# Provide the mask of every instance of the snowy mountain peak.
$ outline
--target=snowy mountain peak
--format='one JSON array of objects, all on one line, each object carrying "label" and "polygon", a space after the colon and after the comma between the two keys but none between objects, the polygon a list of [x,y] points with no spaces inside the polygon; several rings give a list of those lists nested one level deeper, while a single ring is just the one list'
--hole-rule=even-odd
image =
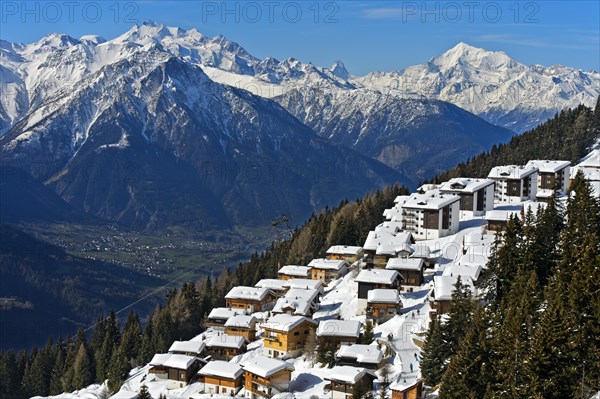
[{"label": "snowy mountain peak", "polygon": [[91,45],[96,45],[101,44],[106,42],[106,39],[101,36],[97,35],[84,35],[79,38],[79,41],[86,44]]},{"label": "snowy mountain peak", "polygon": [[455,67],[457,65],[467,65],[488,70],[491,69],[510,68],[519,64],[503,52],[495,52],[476,47],[460,42],[457,45],[445,52],[440,56],[433,58],[429,63],[437,67],[441,70],[444,70]]},{"label": "snowy mountain peak", "polygon": [[331,70],[333,74],[341,79],[348,81],[350,75],[343,62],[339,60],[336,60],[330,70]]}]

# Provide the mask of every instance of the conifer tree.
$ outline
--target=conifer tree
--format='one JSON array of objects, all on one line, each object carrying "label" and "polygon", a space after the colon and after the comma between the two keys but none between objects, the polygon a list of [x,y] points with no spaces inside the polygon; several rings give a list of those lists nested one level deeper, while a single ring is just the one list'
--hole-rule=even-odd
[{"label": "conifer tree", "polygon": [[474,399],[483,398],[488,395],[489,387],[493,382],[494,375],[490,368],[491,358],[491,349],[487,335],[489,327],[489,321],[485,310],[481,309],[475,312],[472,323],[468,328],[464,338],[460,341],[458,351],[451,359],[447,369],[441,380],[440,397],[451,399]]},{"label": "conifer tree", "polygon": [[441,327],[439,318],[434,318],[431,322],[425,340],[423,351],[421,353],[420,366],[421,372],[427,384],[433,386],[437,385],[441,380],[445,370],[445,366],[448,352]]},{"label": "conifer tree", "polygon": [[544,310],[539,322],[536,326],[531,341],[531,346],[524,365],[527,375],[531,395],[537,395],[546,399],[555,399],[571,397],[573,390],[573,379],[569,371],[573,365],[574,355],[570,348],[571,339],[568,319],[564,306],[565,302],[564,298],[566,286],[558,276],[554,275],[545,290],[545,301]]},{"label": "conifer tree", "polygon": [[73,366],[73,384],[77,390],[86,387],[92,383],[93,379],[92,366],[89,355],[84,343],[81,343],[74,361]]},{"label": "conifer tree", "polygon": [[57,351],[54,364],[52,368],[51,375],[50,386],[49,390],[51,395],[55,395],[59,394],[63,392],[63,374],[65,370],[65,354],[64,349],[61,348]]},{"label": "conifer tree", "polygon": [[151,395],[150,394],[146,385],[142,385],[139,392],[138,399],[152,399]]},{"label": "conifer tree", "polygon": [[537,311],[540,301],[537,273],[533,270],[529,271],[520,270],[509,294],[503,302],[502,311],[502,323],[496,334],[494,342],[496,360],[494,366],[497,381],[495,390],[497,398],[512,398],[516,399],[529,397],[529,391],[528,380],[524,368],[526,355],[529,349],[534,327],[537,321]]},{"label": "conifer tree", "polygon": [[454,355],[457,350],[459,342],[466,333],[465,326],[469,326],[472,320],[472,316],[474,308],[471,289],[467,285],[463,283],[461,277],[459,276],[454,286],[451,303],[448,312],[448,321],[442,325],[442,332],[443,332],[448,352],[448,357]]},{"label": "conifer tree", "polygon": [[127,359],[125,355],[120,348],[115,348],[113,351],[108,369],[107,378],[108,376],[108,386],[111,391],[115,392],[119,390],[128,373],[130,369]]}]

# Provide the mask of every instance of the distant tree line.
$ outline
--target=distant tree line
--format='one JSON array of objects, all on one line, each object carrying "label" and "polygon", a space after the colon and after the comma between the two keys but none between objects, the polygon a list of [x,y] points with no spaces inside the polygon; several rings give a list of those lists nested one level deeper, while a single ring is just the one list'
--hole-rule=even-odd
[{"label": "distant tree line", "polygon": [[240,264],[235,270],[227,269],[214,279],[208,277],[195,283],[188,283],[167,293],[165,303],[156,307],[143,326],[137,313],[130,313],[125,323],[121,326],[115,313],[111,311],[108,316],[100,318],[89,334],[80,329],[75,337],[55,340],[49,339],[45,347],[17,353],[11,350],[0,353],[0,397],[19,399],[38,395],[47,396],[80,389],[94,383],[108,381],[107,393],[117,391],[132,368],[147,364],[155,353],[165,353],[174,340],[188,340],[201,333],[204,319],[214,307],[225,306],[224,296],[232,287],[240,285],[252,285],[264,278],[276,278],[279,267],[288,264],[303,264],[315,258],[324,256],[327,249],[333,244],[362,245],[370,229],[381,221],[383,210],[392,206],[396,196],[409,193],[407,188],[394,185],[375,192],[355,201],[344,200],[336,208],[328,208],[312,215],[303,226],[294,230],[290,239],[273,243],[265,252],[253,254],[248,261]]},{"label": "distant tree line", "polygon": [[484,152],[460,163],[455,167],[425,182],[426,183],[439,183],[457,177],[485,177],[493,167],[500,165],[515,164],[524,164],[531,159],[553,159],[568,160],[575,164],[588,152],[590,147],[598,137],[598,129],[600,125],[600,96],[594,110],[583,105],[557,113],[554,118],[525,133],[515,136],[506,144],[494,145],[490,151]]},{"label": "distant tree line", "polygon": [[530,211],[519,218],[510,219],[506,232],[499,237],[480,285],[487,290],[482,303],[474,302],[470,290],[458,280],[447,317],[434,319],[427,335],[421,365],[426,384],[439,387],[440,398],[504,398],[517,399],[589,398],[600,389],[600,202],[593,196],[588,182],[579,173],[572,186],[572,192],[565,211],[557,201],[535,214]]}]

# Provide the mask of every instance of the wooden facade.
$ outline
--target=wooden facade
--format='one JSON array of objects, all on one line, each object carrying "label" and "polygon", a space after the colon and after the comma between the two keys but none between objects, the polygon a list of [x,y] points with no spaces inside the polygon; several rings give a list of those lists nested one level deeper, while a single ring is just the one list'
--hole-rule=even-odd
[{"label": "wooden facade", "polygon": [[187,369],[180,369],[161,365],[151,366],[149,373],[155,374],[163,377],[173,381],[178,381],[186,384],[190,382],[191,380],[196,374],[199,369],[200,365],[200,361],[198,359]]},{"label": "wooden facade", "polygon": [[418,380],[413,384],[409,386],[398,388],[392,387],[392,399],[421,399],[423,394],[423,380]]},{"label": "wooden facade", "polygon": [[240,299],[226,299],[226,306],[230,308],[238,309],[252,313],[269,310],[269,306],[273,304],[276,298],[270,291],[264,299],[260,300]]},{"label": "wooden facade", "polygon": [[203,379],[205,386],[205,393],[212,394],[223,394],[233,396],[243,387],[243,372],[239,377],[235,379],[231,379],[222,377],[212,376],[205,376]]},{"label": "wooden facade", "polygon": [[255,326],[248,327],[234,326],[229,327],[225,327],[225,334],[233,336],[241,336],[250,342],[254,341],[256,333]]},{"label": "wooden facade", "polygon": [[330,387],[332,394],[332,399],[353,399],[352,392],[353,394],[354,387],[358,382],[362,383],[366,389],[370,391],[373,390],[373,382],[375,378],[371,373],[366,373],[360,380],[353,384],[349,382],[341,381],[331,380]]},{"label": "wooden facade", "polygon": [[269,398],[274,395],[288,390],[291,379],[291,370],[286,369],[278,372],[266,378],[260,376],[247,371],[245,373],[245,391],[250,393],[250,398]]},{"label": "wooden facade", "polygon": [[287,331],[282,331],[264,326],[264,341],[265,355],[273,358],[277,358],[286,354],[297,352],[302,350],[308,337],[311,333],[315,333],[316,327],[315,323],[307,319],[295,327]]},{"label": "wooden facade", "polygon": [[392,318],[396,315],[401,313],[402,304],[374,302],[368,302],[367,309],[367,317],[374,320],[378,323],[382,323]]}]

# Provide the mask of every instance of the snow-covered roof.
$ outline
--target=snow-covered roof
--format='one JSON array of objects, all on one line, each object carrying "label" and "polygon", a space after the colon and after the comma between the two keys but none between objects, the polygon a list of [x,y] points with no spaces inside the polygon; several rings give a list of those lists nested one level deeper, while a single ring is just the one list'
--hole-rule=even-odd
[{"label": "snow-covered roof", "polygon": [[286,289],[285,285],[286,281],[285,280],[277,279],[262,279],[256,283],[255,287],[261,288],[265,288],[270,289],[276,291],[285,291]]},{"label": "snow-covered roof", "polygon": [[406,390],[411,388],[422,382],[422,380],[413,377],[409,377],[403,378],[401,376],[401,378],[394,382],[389,386],[391,390],[396,391],[406,391]]},{"label": "snow-covered roof", "polygon": [[540,172],[545,173],[555,173],[571,165],[570,161],[560,160],[531,160],[524,166],[529,167],[537,168]]},{"label": "snow-covered roof", "polygon": [[172,352],[192,353],[199,354],[203,351],[205,346],[204,342],[200,341],[174,341],[168,350],[168,352]]},{"label": "snow-covered roof", "polygon": [[329,248],[326,252],[326,254],[337,254],[350,256],[354,256],[359,254],[362,252],[363,248],[359,246],[334,245]]},{"label": "snow-covered roof", "polygon": [[400,304],[400,295],[396,289],[374,289],[369,291],[367,296],[368,302],[381,303],[385,303]]},{"label": "snow-covered roof", "polygon": [[336,356],[338,358],[350,358],[354,359],[359,363],[378,364],[382,361],[383,357],[383,353],[377,347],[373,345],[357,344],[351,345],[344,345],[337,351]]},{"label": "snow-covered roof", "polygon": [[198,374],[206,376],[214,376],[234,380],[240,377],[244,373],[242,368],[239,364],[218,360],[208,362],[202,369],[199,370]]},{"label": "snow-covered roof", "polygon": [[362,270],[358,275],[354,281],[365,283],[370,283],[391,285],[399,276],[398,272],[394,270],[376,269],[372,269],[368,270]]},{"label": "snow-covered roof", "polygon": [[431,251],[429,246],[422,244],[419,244],[421,243],[413,245],[414,252],[411,255],[411,257],[416,258],[429,258],[431,255]]},{"label": "snow-covered roof", "polygon": [[252,328],[256,321],[256,317],[249,315],[236,315],[238,316],[233,316],[229,318],[226,322],[224,326],[227,327],[248,328]]},{"label": "snow-covered roof", "polygon": [[207,319],[213,319],[226,320],[231,317],[237,315],[245,313],[242,311],[243,310],[230,308],[221,307],[219,308],[213,308],[209,314]]},{"label": "snow-covered roof", "polygon": [[344,260],[336,260],[320,258],[318,259],[314,259],[307,265],[317,269],[336,270],[340,270],[344,267],[348,267],[348,263]]},{"label": "snow-covered roof", "polygon": [[600,168],[600,149],[594,149],[584,157],[583,157],[581,161],[578,165],[579,166],[583,168]]},{"label": "snow-covered roof", "polygon": [[376,251],[380,245],[389,245],[397,247],[401,249],[407,247],[405,246],[414,243],[414,239],[411,233],[407,232],[402,232],[394,233],[390,231],[370,231],[367,237],[363,246],[364,250]]},{"label": "snow-covered roof", "polygon": [[308,322],[316,326],[317,322],[309,318],[302,316],[295,315],[291,315],[284,313],[272,316],[266,323],[261,324],[261,327],[265,329],[269,329],[282,332],[288,332],[303,323]]},{"label": "snow-covered roof", "polygon": [[504,166],[497,166],[491,169],[488,175],[488,178],[497,179],[522,179],[532,174],[537,172],[538,168],[530,166],[510,165],[506,165]]},{"label": "snow-covered roof", "polygon": [[274,313],[283,313],[293,309],[293,313],[297,315],[308,315],[311,309],[315,311],[318,302],[317,299],[320,294],[320,290],[316,289],[304,289],[294,288],[289,290],[283,298],[278,299],[272,311]]},{"label": "snow-covered roof", "polygon": [[407,258],[403,257],[401,258],[390,258],[387,263],[385,268],[389,270],[404,270],[421,271],[424,266],[424,262],[422,258]]},{"label": "snow-covered roof", "polygon": [[494,184],[494,180],[490,179],[482,178],[453,178],[448,181],[441,184],[439,188],[441,192],[469,193],[473,193],[483,188]]},{"label": "snow-covered roof", "polygon": [[300,289],[309,290],[316,289],[321,291],[323,286],[323,280],[301,279],[290,279],[285,282],[284,287],[294,289]]},{"label": "snow-covered roof", "polygon": [[234,336],[226,334],[219,334],[217,335],[213,335],[205,340],[206,346],[210,348],[215,347],[220,347],[240,349],[246,341],[245,337],[239,336]]},{"label": "snow-covered roof", "polygon": [[270,291],[268,288],[251,287],[241,286],[233,287],[225,297],[227,299],[240,299],[245,300],[260,301],[266,298]]},{"label": "snow-covered roof", "polygon": [[396,244],[387,243],[383,243],[378,245],[375,251],[376,255],[386,255],[395,256],[401,252],[405,252],[409,254],[413,254],[414,250],[411,245],[406,243]]},{"label": "snow-covered roof", "polygon": [[288,370],[293,371],[295,367],[291,364],[281,360],[267,357],[263,356],[256,356],[242,363],[242,368],[246,371],[264,378],[267,378],[283,370]]},{"label": "snow-covered roof", "polygon": [[399,195],[394,199],[394,203],[398,204],[399,203],[403,202],[405,200],[410,196],[408,195]]},{"label": "snow-covered roof", "polygon": [[155,354],[151,361],[149,365],[156,366],[160,366],[182,370],[186,370],[198,359],[194,356],[190,356],[181,354]]},{"label": "snow-covered roof", "polygon": [[[451,300],[453,290],[459,275],[453,275],[449,276],[447,275],[445,276],[434,276],[433,282],[434,286],[434,296],[435,300]],[[470,288],[472,293],[475,294],[474,290],[474,286],[473,282],[471,278],[466,276],[461,278],[461,282],[466,285]]]},{"label": "snow-covered roof", "polygon": [[278,272],[279,274],[291,276],[306,277],[310,275],[310,270],[311,272],[312,267],[307,266],[287,265],[282,267],[281,267]]},{"label": "snow-covered roof", "polygon": [[361,368],[349,366],[335,366],[330,370],[325,378],[327,380],[331,380],[343,382],[353,384],[357,382],[363,378],[367,374],[371,374],[374,378],[375,376],[371,371],[364,368]]},{"label": "snow-covered roof", "polygon": [[109,398],[112,399],[137,399],[139,396],[138,392],[122,390],[121,390],[116,393]]},{"label": "snow-covered roof", "polygon": [[536,198],[546,198],[546,199],[554,196],[555,195],[555,191],[551,189],[538,189],[536,193]]},{"label": "snow-covered roof", "polygon": [[437,189],[435,190],[430,190],[423,193],[413,193],[402,205],[403,209],[419,209],[438,210],[453,203],[460,201],[460,197],[454,194],[442,193]]},{"label": "snow-covered roof", "polygon": [[468,277],[474,281],[478,280],[482,271],[482,266],[478,265],[468,265],[459,263],[455,264],[447,265],[442,275],[445,276],[461,276],[461,281]]},{"label": "snow-covered roof", "polygon": [[[388,232],[393,233],[391,234],[397,233],[402,231],[402,222],[400,221],[385,221],[375,227],[374,231],[377,232]],[[389,215],[391,216],[395,213],[391,210],[388,211],[391,211],[386,214],[384,214],[384,216]]]},{"label": "snow-covered roof", "polygon": [[485,219],[489,221],[508,221],[512,215],[519,217],[519,213],[518,211],[508,210],[492,210],[486,212]]},{"label": "snow-covered roof", "polygon": [[359,321],[353,320],[325,320],[320,322],[317,331],[317,336],[322,337],[347,337],[358,338],[360,334],[361,324]]},{"label": "snow-covered roof", "polygon": [[172,355],[168,353],[164,354],[156,354],[154,355],[149,363],[149,364],[153,366],[161,365]]}]

